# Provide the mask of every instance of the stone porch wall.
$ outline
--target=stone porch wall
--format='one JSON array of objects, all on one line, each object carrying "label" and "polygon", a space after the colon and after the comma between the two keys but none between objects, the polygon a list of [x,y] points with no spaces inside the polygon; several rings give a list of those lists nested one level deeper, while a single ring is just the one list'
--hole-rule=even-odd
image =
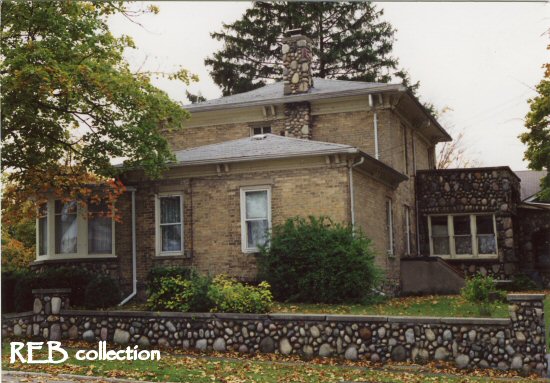
[{"label": "stone porch wall", "polygon": [[519,196],[519,178],[507,167],[489,167],[485,168],[424,170],[418,171],[416,179],[418,206],[421,255],[430,255],[429,244],[428,215],[435,214],[455,214],[488,213],[496,215],[498,259],[446,260],[457,267],[462,269],[467,276],[479,273],[492,276],[498,279],[510,279],[517,269],[518,257],[518,238],[516,216],[518,212]]},{"label": "stone porch wall", "polygon": [[428,362],[434,360],[454,361],[458,368],[491,368],[503,370],[520,370],[524,373],[536,372],[543,374],[547,369],[543,304],[544,294],[509,294],[510,317],[502,319],[324,315],[284,314],[247,314],[90,311],[68,310],[61,305],[58,315],[43,316],[43,308],[56,297],[64,295],[50,290],[50,294],[36,294],[34,312],[2,317],[2,335],[13,337],[38,337],[44,339],[69,339],[93,342],[104,340],[118,344],[135,344],[162,348],[195,349],[202,351],[237,351],[243,353],[275,353],[284,355],[295,354],[305,358],[318,357],[338,357],[350,360],[369,360],[373,362],[402,361]]}]

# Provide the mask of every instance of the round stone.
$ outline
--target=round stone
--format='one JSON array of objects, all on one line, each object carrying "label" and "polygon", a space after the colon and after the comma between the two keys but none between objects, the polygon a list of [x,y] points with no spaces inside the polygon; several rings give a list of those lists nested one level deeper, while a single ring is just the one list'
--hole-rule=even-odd
[{"label": "round stone", "polygon": [[197,350],[204,351],[207,349],[207,340],[205,339],[200,339],[196,341],[195,347]]},{"label": "round stone", "polygon": [[435,340],[436,338],[435,333],[429,328],[425,330],[425,335],[427,340],[431,342]]},{"label": "round stone", "polygon": [[289,355],[292,351],[292,347],[288,339],[285,337],[280,340],[279,347],[279,351],[284,355]]},{"label": "round stone", "polygon": [[330,345],[326,343],[325,343],[321,345],[319,349],[319,356],[323,357],[327,357],[331,356],[334,351]]},{"label": "round stone", "polygon": [[372,333],[370,329],[366,327],[364,327],[359,330],[359,336],[364,340],[370,340],[372,336]]},{"label": "round stone", "polygon": [[300,78],[298,73],[294,73],[291,79],[291,81],[293,84],[297,84],[299,82]]},{"label": "round stone", "polygon": [[[313,338],[318,338],[320,336],[320,332],[317,326],[312,326],[310,329],[310,333]],[[303,133],[303,128],[302,131]]]},{"label": "round stone", "polygon": [[523,366],[523,360],[521,356],[519,355],[517,355],[513,357],[512,360],[510,367],[511,369],[518,370],[522,368]]},{"label": "round stone", "polygon": [[391,359],[395,361],[402,361],[406,360],[407,356],[407,354],[406,350],[403,346],[399,345],[395,347],[394,347],[391,352]]},{"label": "round stone", "polygon": [[274,340],[270,337],[265,337],[267,338],[262,339],[259,346],[260,352],[265,353],[270,353],[274,352],[275,348],[275,344]]},{"label": "round stone", "polygon": [[95,336],[93,331],[92,330],[88,330],[84,332],[82,336],[84,341],[92,342],[95,341]]},{"label": "round stone", "polygon": [[221,352],[226,351],[226,343],[224,339],[225,338],[218,337],[214,342],[213,347],[214,351],[216,351]]},{"label": "round stone", "polygon": [[438,347],[435,352],[434,357],[435,360],[446,360],[449,354],[446,348],[442,347]]},{"label": "round stone", "polygon": [[358,352],[356,347],[354,346],[350,346],[345,352],[345,356],[344,354],[345,359],[350,360],[357,360],[358,356]]},{"label": "round stone", "polygon": [[405,331],[405,335],[406,341],[408,344],[414,344],[415,342],[415,336],[414,329],[410,328]]},{"label": "round stone", "polygon": [[457,366],[457,368],[462,369],[467,368],[470,360],[468,355],[460,354],[455,358],[455,362]]}]

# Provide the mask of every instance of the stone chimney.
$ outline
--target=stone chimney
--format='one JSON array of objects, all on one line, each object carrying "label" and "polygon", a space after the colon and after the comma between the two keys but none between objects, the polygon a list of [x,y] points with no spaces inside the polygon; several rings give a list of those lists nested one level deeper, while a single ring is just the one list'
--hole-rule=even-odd
[{"label": "stone chimney", "polygon": [[294,29],[286,32],[283,41],[282,51],[283,55],[283,73],[284,95],[307,93],[313,86],[313,79],[311,70],[312,48],[311,50],[312,40],[303,35],[301,29]]},{"label": "stone chimney", "polygon": [[[283,41],[282,51],[283,55],[283,73],[284,95],[295,95],[307,93],[313,86],[313,80],[311,68],[312,51],[311,49],[312,41],[309,37],[304,36],[301,29],[294,29],[286,32]],[[310,106],[309,102],[285,103],[285,136],[306,139],[311,138],[310,125]]]}]

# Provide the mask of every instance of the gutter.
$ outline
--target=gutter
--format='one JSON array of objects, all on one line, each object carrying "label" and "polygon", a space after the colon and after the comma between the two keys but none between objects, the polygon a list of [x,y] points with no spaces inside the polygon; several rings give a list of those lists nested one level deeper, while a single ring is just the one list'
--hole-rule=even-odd
[{"label": "gutter", "polygon": [[136,188],[132,187],[128,187],[127,190],[131,191],[131,196],[132,224],[132,290],[131,294],[127,296],[124,300],[120,302],[118,306],[121,306],[125,304],[137,295],[137,265],[136,237],[136,221],[135,200],[135,196]]},{"label": "gutter", "polygon": [[379,159],[379,151],[378,130],[378,121],[376,109],[374,108],[374,104],[372,94],[368,94],[368,101],[370,109],[373,111],[373,118],[375,149],[375,157],[378,161]]},{"label": "gutter", "polygon": [[350,187],[349,185],[350,191],[350,204],[351,220],[352,228],[355,228],[355,223],[354,204],[354,200],[353,179],[353,168],[360,165],[364,162],[365,158],[365,157],[361,156],[360,160],[358,162],[352,163],[349,167],[349,179]]}]

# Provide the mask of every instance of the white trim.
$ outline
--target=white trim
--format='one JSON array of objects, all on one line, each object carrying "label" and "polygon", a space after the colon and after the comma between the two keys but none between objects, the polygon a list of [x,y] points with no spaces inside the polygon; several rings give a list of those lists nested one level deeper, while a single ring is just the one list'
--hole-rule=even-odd
[{"label": "white trim", "polygon": [[271,199],[271,185],[259,185],[257,186],[248,186],[240,188],[240,203],[241,225],[241,248],[243,253],[256,253],[260,251],[257,247],[249,248],[247,246],[248,240],[247,236],[246,217],[246,193],[256,191],[267,191],[267,211],[268,229],[271,230],[272,226]]},{"label": "white trim", "polygon": [[[156,256],[163,257],[176,256],[180,256],[184,255],[185,248],[184,247],[184,199],[183,192],[163,192],[155,195],[155,228]],[[179,223],[181,228],[181,250],[175,251],[161,251],[162,247],[161,242],[162,241],[161,234],[160,225],[161,227],[160,218],[160,199],[164,197],[174,197],[176,196],[180,198],[180,214],[181,222]]]},{"label": "white trim", "polygon": [[61,199],[50,196],[46,202],[47,206],[47,254],[43,255],[39,255],[39,236],[38,219],[36,220],[37,224],[36,233],[36,261],[57,260],[82,259],[91,259],[116,258],[116,254],[115,231],[116,225],[115,221],[111,218],[112,226],[112,246],[111,253],[88,253],[88,210],[77,203],[76,220],[77,218],[77,252],[73,253],[56,253],[55,250],[55,201]]},{"label": "white trim", "polygon": [[[472,213],[468,214],[433,214],[428,216],[428,228],[429,238],[430,256],[435,256],[448,259],[494,259],[498,258],[498,236],[496,224],[496,219],[494,213]],[[478,252],[477,223],[477,216],[491,216],[493,221],[493,232],[495,240],[495,253],[489,254],[481,254]],[[454,216],[466,216],[470,217],[470,233],[472,250],[472,254],[456,254],[456,244],[454,230]],[[447,226],[449,242],[449,250],[450,254],[434,254],[432,231],[432,218],[437,216],[442,217],[447,217]]]}]

